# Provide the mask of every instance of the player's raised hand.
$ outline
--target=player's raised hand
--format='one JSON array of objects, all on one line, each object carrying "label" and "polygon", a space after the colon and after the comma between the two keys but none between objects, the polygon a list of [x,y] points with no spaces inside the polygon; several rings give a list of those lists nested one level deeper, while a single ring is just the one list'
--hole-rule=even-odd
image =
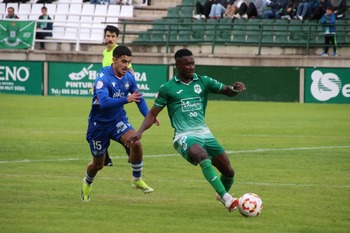
[{"label": "player's raised hand", "polygon": [[138,88],[136,91],[127,97],[127,99],[128,103],[135,102],[140,102],[141,97],[142,99],[142,94],[139,90]]},{"label": "player's raised hand", "polygon": [[247,89],[246,88],[246,87],[244,83],[242,82],[235,82],[233,85],[233,90],[237,92],[241,92]]},{"label": "player's raised hand", "polygon": [[128,147],[130,147],[130,144],[132,144],[137,141],[141,139],[142,135],[143,134],[141,134],[137,132],[135,133],[129,137],[127,139],[125,142],[125,146]]}]

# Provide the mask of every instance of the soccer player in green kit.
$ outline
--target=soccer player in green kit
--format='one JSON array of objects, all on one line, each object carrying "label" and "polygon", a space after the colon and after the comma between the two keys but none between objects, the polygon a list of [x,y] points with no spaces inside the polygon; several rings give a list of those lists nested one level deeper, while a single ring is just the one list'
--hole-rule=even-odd
[{"label": "soccer player in green kit", "polygon": [[[234,181],[234,172],[224,148],[220,145],[205,123],[205,114],[208,98],[207,100],[208,93],[214,93],[221,94],[232,97],[245,90],[245,84],[241,82],[235,82],[232,87],[221,83],[214,79],[207,76],[201,76],[194,73],[195,64],[195,60],[191,51],[187,49],[180,49],[175,54],[175,64],[178,71],[178,74],[161,86],[155,101],[154,105],[145,118],[140,128],[137,132],[127,139],[126,143],[129,145],[141,139],[143,132],[151,127],[155,121],[158,114],[167,106],[169,118],[172,126],[175,130],[173,144],[175,149],[189,162],[195,166],[199,164],[205,178],[216,191],[217,200],[221,201],[229,211],[235,210],[238,205],[238,199],[233,197],[228,193]],[[213,166],[215,166],[222,175],[219,177]]]}]

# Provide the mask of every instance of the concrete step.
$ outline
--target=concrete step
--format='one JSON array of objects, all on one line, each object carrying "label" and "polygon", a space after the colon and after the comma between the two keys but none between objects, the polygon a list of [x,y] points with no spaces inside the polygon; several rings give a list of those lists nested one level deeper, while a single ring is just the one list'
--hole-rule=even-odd
[{"label": "concrete step", "polygon": [[[180,5],[182,2],[182,0],[150,0],[151,6],[156,6],[169,7],[167,8],[172,7],[178,5]],[[187,0],[190,1],[192,0]]]},{"label": "concrete step", "polygon": [[141,6],[139,7],[135,6],[134,9],[134,18],[142,17],[143,18],[149,17],[152,18],[160,18],[166,16],[168,11],[168,7],[163,7],[145,6]]}]

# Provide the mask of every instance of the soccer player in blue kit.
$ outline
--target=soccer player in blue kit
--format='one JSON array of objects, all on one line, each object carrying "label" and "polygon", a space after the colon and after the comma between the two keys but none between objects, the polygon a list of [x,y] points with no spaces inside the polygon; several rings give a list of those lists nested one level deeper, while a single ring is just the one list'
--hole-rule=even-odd
[{"label": "soccer player in blue kit", "polygon": [[[132,59],[132,54],[128,47],[124,46],[117,46],[113,52],[113,65],[102,68],[98,74],[93,87],[92,107],[88,119],[88,126],[86,138],[90,146],[92,156],[92,160],[87,166],[85,178],[83,180],[83,185],[81,197],[84,202],[90,201],[90,195],[93,181],[99,170],[103,169],[106,152],[110,144],[110,139],[120,143],[124,145],[128,137],[135,133],[135,131],[129,122],[124,109],[124,105],[130,103],[135,102],[143,116],[146,116],[149,110],[145,101],[137,86],[135,78],[128,69]],[[137,142],[130,146],[130,160],[133,178],[132,185],[133,188],[141,189],[145,193],[149,193],[154,190],[141,179],[141,172],[143,168],[143,153],[141,143]],[[158,126],[159,124],[158,120],[154,121]]]},{"label": "soccer player in blue kit", "polygon": [[[195,63],[194,57],[191,51],[187,49],[180,49],[174,54],[175,64],[178,74],[161,86],[159,90],[153,106],[144,120],[139,130],[127,140],[127,145],[133,146],[134,143],[138,143],[141,138],[144,131],[150,128],[156,119],[157,116],[166,106],[172,126],[175,130],[173,141],[173,145],[175,149],[185,160],[194,165],[200,165],[203,175],[216,192],[216,198],[230,211],[237,209],[238,203],[238,199],[233,197],[228,193],[234,182],[234,171],[231,166],[230,161],[224,149],[211,132],[205,122],[205,113],[207,105],[209,93],[222,94],[231,97],[235,96],[246,89],[245,84],[241,82],[235,82],[232,86],[226,85],[210,77],[194,73]],[[214,167],[218,169],[221,174],[219,177]]]}]

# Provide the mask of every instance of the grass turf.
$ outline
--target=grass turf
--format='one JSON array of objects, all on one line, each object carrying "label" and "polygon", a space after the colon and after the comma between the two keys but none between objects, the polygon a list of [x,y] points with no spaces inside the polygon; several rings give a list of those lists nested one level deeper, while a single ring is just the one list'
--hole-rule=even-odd
[{"label": "grass turf", "polygon": [[[260,217],[246,219],[237,212],[229,213],[215,198],[215,192],[204,179],[199,166],[194,167],[178,156],[172,147],[172,131],[165,109],[160,115],[161,126],[152,128],[144,134],[142,141],[145,155],[143,177],[148,184],[155,189],[154,193],[147,195],[131,188],[131,170],[122,147],[113,142],[109,150],[115,166],[104,168],[98,175],[94,183],[90,203],[83,203],[80,199],[81,186],[87,164],[91,159],[85,134],[90,104],[90,98],[25,96],[0,94],[0,113],[0,232],[120,232],[243,232],[306,232],[348,232],[350,225],[350,137],[349,106],[345,104],[316,104],[210,101],[207,110],[207,124],[227,151],[236,172],[235,183],[231,191],[238,197],[246,192],[255,192],[263,198],[264,208]],[[142,118],[134,103],[126,106],[130,120],[136,129],[140,126]],[[151,99],[147,105],[153,105]]]}]

